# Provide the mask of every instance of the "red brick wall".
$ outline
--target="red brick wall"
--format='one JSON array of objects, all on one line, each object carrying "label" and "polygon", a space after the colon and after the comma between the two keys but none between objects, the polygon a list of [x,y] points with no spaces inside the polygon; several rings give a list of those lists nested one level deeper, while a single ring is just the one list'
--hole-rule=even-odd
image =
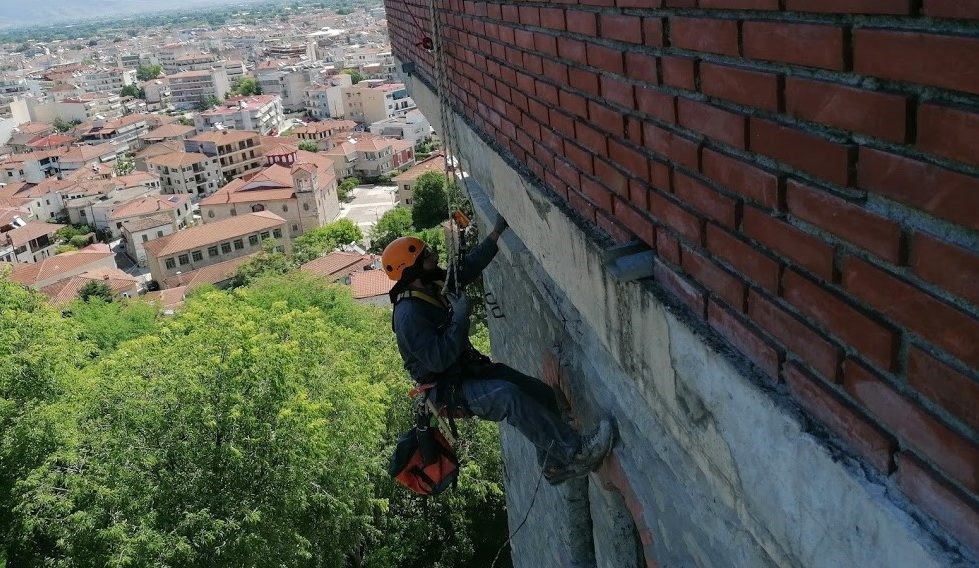
[{"label": "red brick wall", "polygon": [[[655,279],[742,352],[772,381],[780,383],[814,416],[971,548],[979,547],[979,174],[979,3],[942,0],[592,0],[553,2],[489,2],[449,0],[436,3],[445,9],[447,63],[454,102],[471,125],[506,156],[619,241],[642,239],[658,252]],[[417,64],[415,74],[433,86],[433,55],[417,45],[430,31],[428,0],[387,1],[390,34],[397,57]]]}]

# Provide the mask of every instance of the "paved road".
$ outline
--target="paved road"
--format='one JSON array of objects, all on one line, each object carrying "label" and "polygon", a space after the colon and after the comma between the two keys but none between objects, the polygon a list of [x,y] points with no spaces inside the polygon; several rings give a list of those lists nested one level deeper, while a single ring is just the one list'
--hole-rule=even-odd
[{"label": "paved road", "polygon": [[377,186],[363,185],[355,188],[352,192],[353,198],[351,202],[343,204],[339,218],[348,218],[359,226],[366,237],[383,214],[395,206],[396,186]]}]

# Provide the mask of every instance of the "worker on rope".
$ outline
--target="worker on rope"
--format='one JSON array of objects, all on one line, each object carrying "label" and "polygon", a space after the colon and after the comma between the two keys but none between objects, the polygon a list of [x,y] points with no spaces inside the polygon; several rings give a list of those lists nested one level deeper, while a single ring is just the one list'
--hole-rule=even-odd
[{"label": "worker on rope", "polygon": [[[392,323],[405,366],[420,391],[439,409],[494,421],[505,420],[536,446],[544,477],[552,485],[572,478],[584,476],[599,465],[614,443],[614,425],[610,419],[603,419],[593,431],[583,436],[561,419],[554,392],[548,385],[502,364],[492,362],[472,346],[468,338],[470,326],[470,303],[462,287],[474,281],[498,252],[497,240],[508,225],[500,216],[491,233],[470,251],[454,271],[456,282],[445,282],[453,276],[438,265],[438,257],[423,240],[413,237],[402,237],[389,244],[382,253],[382,264],[389,278],[397,282],[389,294],[394,307]],[[443,290],[455,291],[443,294]]]}]

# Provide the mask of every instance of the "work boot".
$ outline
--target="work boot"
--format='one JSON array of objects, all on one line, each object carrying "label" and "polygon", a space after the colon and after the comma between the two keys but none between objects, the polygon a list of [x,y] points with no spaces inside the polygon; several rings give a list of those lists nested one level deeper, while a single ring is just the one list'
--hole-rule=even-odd
[{"label": "work boot", "polygon": [[609,418],[603,418],[593,431],[582,437],[579,447],[568,465],[545,468],[544,475],[549,484],[556,485],[570,479],[584,476],[598,467],[610,451],[615,442],[616,432],[614,421]]}]

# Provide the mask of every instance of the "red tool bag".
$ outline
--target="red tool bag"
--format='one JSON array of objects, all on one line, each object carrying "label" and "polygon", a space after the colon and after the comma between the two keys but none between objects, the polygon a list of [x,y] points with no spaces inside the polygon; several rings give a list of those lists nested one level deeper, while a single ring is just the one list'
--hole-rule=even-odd
[{"label": "red tool bag", "polygon": [[459,461],[448,441],[436,427],[417,425],[400,437],[388,466],[388,472],[396,481],[410,490],[422,495],[437,495],[450,486],[455,486],[459,471]]}]

